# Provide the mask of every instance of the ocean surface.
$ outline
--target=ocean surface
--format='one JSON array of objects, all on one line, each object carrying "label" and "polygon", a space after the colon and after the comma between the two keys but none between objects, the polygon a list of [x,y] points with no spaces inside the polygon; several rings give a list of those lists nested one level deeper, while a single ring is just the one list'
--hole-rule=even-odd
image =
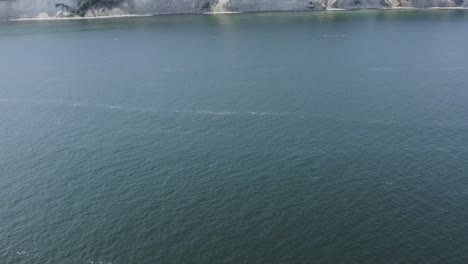
[{"label": "ocean surface", "polygon": [[345,264],[412,263],[468,263],[468,12],[459,10],[415,11],[377,11],[170,16],[93,20],[0,22],[0,264],[41,264],[266,263],[341,263]]}]

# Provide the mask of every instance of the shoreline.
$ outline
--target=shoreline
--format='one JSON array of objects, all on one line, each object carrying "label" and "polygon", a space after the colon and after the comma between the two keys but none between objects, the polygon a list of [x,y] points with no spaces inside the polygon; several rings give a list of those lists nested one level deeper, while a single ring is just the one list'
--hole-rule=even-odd
[{"label": "shoreline", "polygon": [[374,11],[380,10],[384,11],[399,10],[405,11],[410,10],[431,11],[436,10],[468,10],[468,7],[430,7],[426,8],[410,7],[392,7],[390,8],[378,8],[356,9],[352,9],[330,8],[322,10],[279,10],[257,11],[244,11],[208,12],[182,12],[176,13],[134,14],[112,15],[80,17],[78,16],[72,17],[46,17],[24,18],[19,18],[3,20],[0,20],[0,23],[5,22],[37,21],[57,21],[80,20],[109,19],[129,18],[148,17],[168,16],[189,15],[208,15],[212,16],[221,15],[234,15],[238,14],[261,13],[302,13],[329,12],[345,12],[373,10]]}]

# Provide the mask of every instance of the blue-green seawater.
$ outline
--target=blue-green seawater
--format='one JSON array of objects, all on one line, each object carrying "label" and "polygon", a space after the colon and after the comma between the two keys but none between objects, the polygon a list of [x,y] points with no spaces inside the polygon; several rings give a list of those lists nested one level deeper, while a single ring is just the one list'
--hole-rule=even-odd
[{"label": "blue-green seawater", "polygon": [[0,263],[12,264],[99,263],[125,264],[180,263],[358,263],[468,263],[468,11],[380,11],[244,14],[208,16],[173,16],[93,20],[0,22]]}]

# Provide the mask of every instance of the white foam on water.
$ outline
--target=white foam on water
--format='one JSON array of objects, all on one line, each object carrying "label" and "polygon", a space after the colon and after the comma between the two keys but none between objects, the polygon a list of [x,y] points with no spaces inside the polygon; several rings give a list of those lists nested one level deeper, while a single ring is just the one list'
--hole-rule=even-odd
[{"label": "white foam on water", "polygon": [[327,11],[346,11],[346,9],[340,8],[326,8]]},{"label": "white foam on water", "polygon": [[344,37],[347,35],[343,34],[334,34],[330,35],[326,34],[321,35],[324,37]]},{"label": "white foam on water", "polygon": [[141,132],[152,134],[173,134],[184,135],[188,135],[193,134],[189,131],[179,131],[173,130],[161,129],[157,129],[151,130],[143,129],[145,130],[141,130]]},{"label": "white foam on water", "polygon": [[240,14],[244,12],[234,11],[221,11],[219,12],[205,12],[202,14],[206,15],[210,15],[225,14]]},{"label": "white foam on water", "polygon": [[232,112],[226,111],[220,111],[220,112],[204,110],[183,110],[177,109],[175,110],[171,110],[171,112],[175,113],[179,113],[198,114],[205,115],[226,116],[237,116],[241,115],[262,116],[291,116],[300,118],[304,118],[304,116],[303,115],[299,115],[287,113],[265,112],[258,112],[252,111],[248,112],[236,111]]},{"label": "white foam on water", "polygon": [[242,113],[240,112],[232,112],[224,111],[220,112],[204,110],[189,110],[173,109],[175,110],[171,110],[168,112],[177,113],[195,114],[208,115],[225,116],[229,116],[238,115]]},{"label": "white foam on water", "polygon": [[68,102],[60,100],[46,100],[24,99],[14,99],[0,98],[0,102],[24,103],[45,104],[62,105],[77,108],[97,108],[116,111],[135,112],[146,112],[159,113],[163,112],[178,113],[201,115],[226,116],[238,116],[242,115],[259,116],[286,116],[300,118],[304,118],[304,116],[300,115],[282,112],[277,112],[235,111],[222,111],[200,110],[166,109],[141,108],[135,107],[130,107],[118,105],[103,104],[83,103],[78,103]]},{"label": "white foam on water", "polygon": [[284,113],[280,113],[264,112],[250,112],[251,115],[269,116],[283,116],[287,114]]},{"label": "white foam on water", "polygon": [[239,113],[235,112],[218,112],[206,110],[198,110],[194,111],[188,111],[191,113],[198,114],[211,115],[228,116],[232,115],[236,115]]},{"label": "white foam on water", "polygon": [[153,112],[156,110],[152,109],[142,108],[132,107],[128,107],[117,105],[102,104],[82,103],[65,103],[65,104],[73,107],[90,108],[99,108],[109,110],[114,110],[130,112]]}]

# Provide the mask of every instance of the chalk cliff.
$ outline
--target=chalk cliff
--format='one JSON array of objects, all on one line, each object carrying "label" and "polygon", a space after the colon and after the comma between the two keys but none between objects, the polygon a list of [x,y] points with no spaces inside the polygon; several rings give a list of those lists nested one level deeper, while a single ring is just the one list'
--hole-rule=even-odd
[{"label": "chalk cliff", "polygon": [[339,9],[372,9],[406,7],[424,8],[437,7],[468,7],[468,0],[0,0],[0,19],[28,18],[43,17],[50,17],[70,15],[91,16],[133,14],[137,15],[150,14],[191,13],[220,12],[226,11],[239,12],[264,11],[305,11]]}]

